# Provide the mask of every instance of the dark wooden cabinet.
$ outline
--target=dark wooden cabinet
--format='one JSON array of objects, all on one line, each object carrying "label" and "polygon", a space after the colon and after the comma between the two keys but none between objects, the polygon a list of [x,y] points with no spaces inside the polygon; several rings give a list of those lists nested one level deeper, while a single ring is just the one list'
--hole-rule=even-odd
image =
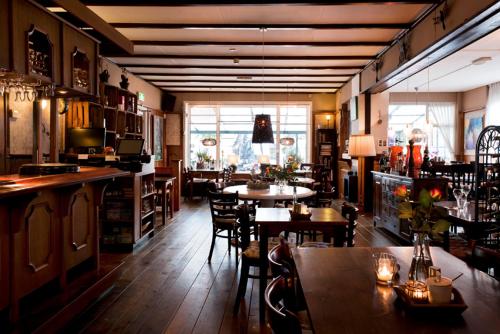
[{"label": "dark wooden cabinet", "polygon": [[10,274],[9,267],[9,259],[10,261],[9,252],[9,224],[7,204],[0,204],[0,310],[4,309],[8,304],[10,298],[9,283],[9,278]]},{"label": "dark wooden cabinet", "polygon": [[374,224],[378,227],[382,227],[405,240],[410,241],[410,230],[408,222],[399,219],[398,207],[401,200],[394,194],[396,188],[403,185],[411,190],[411,200],[418,200],[418,195],[422,189],[426,189],[439,188],[446,195],[447,180],[442,178],[414,178],[378,172],[373,172],[373,208]]}]

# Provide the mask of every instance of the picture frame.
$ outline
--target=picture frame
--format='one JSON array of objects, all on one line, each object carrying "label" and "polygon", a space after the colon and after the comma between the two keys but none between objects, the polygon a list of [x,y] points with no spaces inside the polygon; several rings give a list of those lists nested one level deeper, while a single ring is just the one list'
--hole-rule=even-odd
[{"label": "picture frame", "polygon": [[485,121],[485,110],[480,110],[476,111],[464,112],[464,155],[475,155],[475,146],[480,133],[484,127]]},{"label": "picture frame", "polygon": [[358,98],[359,97],[355,96],[351,98],[349,102],[350,110],[350,117],[351,121],[354,121],[358,119]]}]

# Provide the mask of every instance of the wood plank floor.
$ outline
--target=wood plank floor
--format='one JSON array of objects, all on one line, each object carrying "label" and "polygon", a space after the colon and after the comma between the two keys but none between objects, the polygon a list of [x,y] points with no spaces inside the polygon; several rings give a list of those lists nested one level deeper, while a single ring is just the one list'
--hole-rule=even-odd
[{"label": "wood plank floor", "polygon": [[[206,263],[211,239],[211,225],[210,212],[206,201],[189,203],[183,203],[182,208],[169,223],[169,225],[158,233],[140,249],[125,257],[124,271],[120,279],[107,295],[90,308],[66,328],[64,332],[73,333],[271,333],[270,329],[259,324],[258,313],[258,280],[249,280],[244,304],[240,308],[240,313],[234,317],[232,311],[239,279],[239,271],[236,265],[236,251],[233,247],[231,254],[227,253],[227,241],[218,238],[211,263]],[[398,243],[373,227],[371,217],[360,216],[357,231],[356,246],[390,246]]]}]

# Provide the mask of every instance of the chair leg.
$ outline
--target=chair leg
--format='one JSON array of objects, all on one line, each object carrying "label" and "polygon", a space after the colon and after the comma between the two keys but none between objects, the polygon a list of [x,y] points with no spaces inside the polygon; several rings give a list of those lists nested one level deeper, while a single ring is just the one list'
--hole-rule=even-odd
[{"label": "chair leg", "polygon": [[231,254],[231,244],[232,234],[232,230],[230,229],[227,230],[228,234],[228,254]]},{"label": "chair leg", "polygon": [[208,259],[208,263],[212,262],[211,261],[212,256],[215,243],[216,235],[216,229],[214,225],[213,228],[212,240],[209,255]]},{"label": "chair leg", "polygon": [[243,261],[242,260],[242,265],[241,270],[240,279],[238,287],[238,290],[235,303],[233,310],[234,314],[238,313],[241,300],[244,297],[246,290],[249,274],[249,265]]}]

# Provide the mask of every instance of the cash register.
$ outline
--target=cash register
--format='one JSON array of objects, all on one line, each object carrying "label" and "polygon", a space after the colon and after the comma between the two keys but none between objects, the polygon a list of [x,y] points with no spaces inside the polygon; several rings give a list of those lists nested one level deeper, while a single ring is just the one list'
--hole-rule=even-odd
[{"label": "cash register", "polygon": [[134,172],[142,172],[142,163],[149,163],[151,158],[149,155],[144,155],[142,154],[144,142],[144,138],[136,139],[123,138],[118,140],[117,147],[115,154],[119,159],[117,167],[120,169],[129,171]]}]

